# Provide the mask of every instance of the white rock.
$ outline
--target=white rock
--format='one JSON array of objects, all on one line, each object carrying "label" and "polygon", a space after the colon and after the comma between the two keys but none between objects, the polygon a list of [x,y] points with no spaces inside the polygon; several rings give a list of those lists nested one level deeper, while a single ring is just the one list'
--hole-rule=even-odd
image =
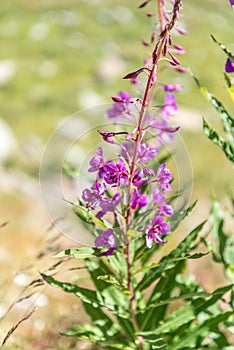
[{"label": "white rock", "polygon": [[29,32],[29,36],[32,37],[30,38],[36,41],[41,41],[47,38],[47,37],[49,33],[49,27],[46,23],[40,22],[41,23],[37,23],[32,26]]},{"label": "white rock", "polygon": [[102,104],[106,102],[105,101],[103,97],[95,92],[95,91],[87,89],[84,89],[83,91],[79,93],[77,97],[77,101],[80,107],[84,109],[97,106]]},{"label": "white rock", "polygon": [[13,279],[14,283],[19,286],[25,286],[29,284],[30,280],[29,276],[26,274],[22,272],[20,272],[16,274]]},{"label": "white rock", "polygon": [[34,297],[35,299],[35,305],[40,306],[38,307],[46,306],[49,302],[49,301],[47,297],[44,293],[35,293]]},{"label": "white rock", "polygon": [[17,148],[17,141],[15,136],[11,128],[5,121],[0,119],[0,162],[2,162],[9,158],[9,157],[13,155]]},{"label": "white rock", "polygon": [[7,84],[9,80],[11,80],[14,76],[16,74],[17,68],[17,64],[15,60],[13,59],[8,59],[4,60],[1,60],[0,63],[0,86],[3,86]]},{"label": "white rock", "polygon": [[58,67],[56,63],[56,62],[49,60],[44,60],[40,65],[38,71],[39,75],[43,78],[50,78],[54,77],[57,73],[58,71]]}]

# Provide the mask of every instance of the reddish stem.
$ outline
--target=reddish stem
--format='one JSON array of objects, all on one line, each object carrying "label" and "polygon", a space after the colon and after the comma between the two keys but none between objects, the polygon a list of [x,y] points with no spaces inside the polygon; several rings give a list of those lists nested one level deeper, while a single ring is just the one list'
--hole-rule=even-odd
[{"label": "reddish stem", "polygon": [[[159,61],[163,53],[163,49],[166,44],[170,30],[172,29],[175,23],[180,7],[182,3],[182,0],[176,0],[175,3],[172,17],[171,22],[166,25],[165,29],[163,29],[163,5],[162,0],[158,0],[158,12],[161,32],[159,40],[157,43],[153,53],[153,62],[147,82],[142,102],[141,109],[139,113],[139,117],[134,147],[133,155],[130,168],[129,178],[127,191],[126,195],[127,205],[125,220],[126,220],[126,233],[129,230],[132,216],[130,204],[132,183],[136,166],[137,157],[137,153],[140,145],[142,141],[143,133],[142,125],[144,120],[146,110],[149,108],[150,102],[150,94],[157,81],[158,69]],[[132,264],[130,256],[131,248],[130,242],[129,240],[125,247],[125,251],[127,263],[128,284],[128,288],[130,295],[130,307],[132,314],[132,318],[136,331],[140,331],[135,311],[135,295],[132,282]],[[144,339],[140,336],[138,337],[139,345],[139,349],[142,350],[144,349],[143,344]],[[156,78],[152,84],[152,79],[154,74],[156,74]]]}]

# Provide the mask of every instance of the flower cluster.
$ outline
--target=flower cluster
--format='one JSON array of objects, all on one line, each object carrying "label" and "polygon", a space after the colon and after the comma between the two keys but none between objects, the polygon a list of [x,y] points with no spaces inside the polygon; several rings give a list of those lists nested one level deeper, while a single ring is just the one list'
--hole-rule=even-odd
[{"label": "flower cluster", "polygon": [[[102,148],[99,147],[98,151],[90,161],[90,165],[89,172],[96,172],[96,179],[90,189],[83,190],[82,198],[86,205],[90,210],[95,211],[98,218],[102,218],[107,213],[113,213],[115,218],[118,216],[124,217],[128,204],[131,211],[129,219],[133,220],[136,213],[142,212],[142,210],[149,211],[155,216],[153,220],[140,230],[147,234],[147,246],[150,247],[149,240],[154,241],[157,243],[164,244],[163,240],[159,238],[161,234],[159,226],[157,229],[157,235],[152,234],[156,218],[160,219],[161,227],[167,227],[167,230],[163,229],[162,234],[170,233],[170,226],[164,219],[173,215],[173,210],[166,198],[166,192],[171,190],[170,184],[172,177],[170,170],[166,167],[166,163],[161,164],[158,168],[156,174],[154,170],[146,166],[146,163],[156,157],[158,152],[157,148],[146,143],[142,142],[138,150],[137,161],[137,165],[132,175],[129,165],[133,150],[133,146],[132,141],[127,142],[125,141],[122,146],[122,155],[114,161],[105,161]],[[96,238],[95,243],[96,247],[107,247],[113,250],[115,246],[108,245],[106,239],[107,233],[105,232],[100,237]],[[130,186],[130,198],[128,203],[126,188]],[[149,226],[153,223],[152,229],[149,230]]]},{"label": "flower cluster", "polygon": [[[113,132],[98,130],[105,142],[118,145],[119,153],[115,160],[106,160],[101,146],[90,161],[89,173],[95,173],[95,180],[91,187],[83,191],[82,198],[86,207],[94,213],[99,218],[108,220],[110,227],[94,240],[95,246],[108,248],[106,255],[111,254],[115,249],[117,245],[115,234],[115,228],[117,228],[121,238],[128,236],[128,232],[132,230],[145,235],[146,245],[150,249],[154,242],[161,245],[165,244],[163,237],[169,233],[171,229],[169,219],[173,214],[173,209],[167,195],[171,188],[172,175],[165,162],[161,164],[157,158],[161,148],[165,143],[170,142],[179,127],[170,125],[169,118],[174,116],[178,110],[176,99],[176,93],[182,91],[182,86],[178,84],[164,83],[158,82],[159,64],[162,60],[166,63],[166,67],[180,72],[184,72],[176,55],[182,55],[185,51],[181,46],[173,42],[171,35],[171,31],[173,27],[182,35],[186,34],[185,30],[177,26],[176,22],[180,17],[181,0],[171,0],[172,8],[168,7],[165,0],[160,2],[161,9],[158,21],[154,28],[150,43],[142,39],[142,44],[151,50],[150,57],[146,58],[143,67],[125,75],[123,79],[128,79],[139,88],[142,97],[132,97],[128,92],[120,91],[116,97],[112,97],[113,106],[107,110],[106,117],[122,128],[125,118],[133,124],[133,130],[129,133],[125,131]],[[160,102],[150,109],[153,99],[153,90],[156,85],[158,89]],[[150,1],[143,2],[139,7],[144,8]],[[142,74],[146,75],[146,81],[141,79]],[[147,13],[148,18],[155,15]],[[121,143],[117,140],[121,134]]]}]

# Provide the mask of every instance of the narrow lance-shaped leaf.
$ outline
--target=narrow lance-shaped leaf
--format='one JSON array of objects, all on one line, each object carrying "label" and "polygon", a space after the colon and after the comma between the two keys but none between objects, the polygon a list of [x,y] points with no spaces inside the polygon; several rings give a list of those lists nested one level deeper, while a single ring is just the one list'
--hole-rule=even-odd
[{"label": "narrow lance-shaped leaf", "polygon": [[234,102],[234,89],[231,81],[229,77],[225,72],[224,75],[224,76],[227,87],[227,90],[233,102]]},{"label": "narrow lance-shaped leaf", "polygon": [[193,77],[194,79],[200,89],[200,90],[203,94],[213,106],[217,111],[220,115],[222,119],[224,130],[228,132],[230,137],[234,138],[234,120],[231,116],[227,111],[221,102],[214,96],[203,86],[200,83],[198,79],[194,76]]},{"label": "narrow lance-shaped leaf", "polygon": [[108,249],[101,249],[90,247],[82,247],[78,248],[73,248],[67,249],[61,252],[54,256],[56,258],[60,258],[68,256],[75,257],[73,258],[79,259],[90,258],[99,256],[103,255],[106,251]]},{"label": "narrow lance-shaped leaf", "polygon": [[172,259],[176,258],[180,258],[184,256],[192,249],[195,244],[195,242],[206,221],[205,221],[199,225],[193,230],[189,233],[189,234],[171,253],[164,257],[160,260],[160,266],[158,267],[153,268],[145,273],[144,276],[140,282],[137,287],[137,289],[142,290],[146,288],[152,283],[159,277],[161,276],[163,272],[168,270],[172,268],[177,264],[176,260],[172,261]]},{"label": "narrow lance-shaped leaf", "polygon": [[164,340],[160,337],[155,335],[155,332],[140,332],[135,334],[138,336],[139,336],[143,337],[144,341],[144,345],[145,344],[147,343],[151,345],[152,349],[158,349],[162,350],[167,349],[167,345]]},{"label": "narrow lance-shaped leaf", "polygon": [[96,226],[97,228],[104,229],[111,228],[112,226],[110,223],[105,220],[98,218],[88,209],[81,204],[78,205],[73,203],[69,203],[72,204],[74,206],[73,210],[74,212],[81,220],[90,231],[93,232],[93,227]]},{"label": "narrow lance-shaped leaf", "polygon": [[204,118],[203,123],[203,129],[207,137],[214,143],[220,147],[228,159],[233,163],[234,163],[234,150],[233,146],[229,143],[222,137],[212,128],[211,128],[205,120]]},{"label": "narrow lance-shaped leaf", "polygon": [[210,293],[203,291],[199,292],[198,292],[183,294],[175,297],[171,297],[167,299],[163,299],[157,298],[160,299],[156,302],[149,303],[145,308],[146,309],[140,310],[139,314],[140,313],[144,313],[145,311],[146,310],[155,309],[161,306],[171,304],[176,301],[186,300],[190,300],[194,299],[198,297],[207,297],[211,295]]},{"label": "narrow lance-shaped leaf", "polygon": [[211,34],[211,37],[214,42],[220,46],[220,47],[223,51],[228,57],[233,63],[234,61],[234,57],[231,51],[228,50],[222,43],[218,42],[216,38]]},{"label": "narrow lance-shaped leaf", "polygon": [[172,330],[176,329],[177,328],[186,323],[187,323],[195,318],[194,312],[192,307],[188,302],[187,304],[181,307],[172,313],[170,315],[161,326],[157,327],[157,329],[152,332],[151,331],[147,332],[146,330],[145,334],[148,335],[152,334],[157,335],[168,333]]},{"label": "narrow lance-shaped leaf", "polygon": [[194,201],[189,207],[174,214],[171,223],[172,231],[173,231],[178,227],[182,220],[183,220],[192,212],[195,207],[197,203],[197,201]]},{"label": "narrow lance-shaped leaf", "polygon": [[[168,260],[168,263],[173,262],[171,263],[175,263],[182,260],[194,259],[198,259],[210,253],[208,252],[204,252],[206,253],[200,253],[190,254],[177,258],[173,258],[175,259]],[[154,263],[150,265],[147,265],[141,268],[134,272],[134,274],[136,274],[150,270],[155,268],[158,267],[162,266],[162,264],[158,263]]]},{"label": "narrow lance-shaped leaf", "polygon": [[[108,310],[115,315],[118,315],[119,317],[128,318],[129,314],[127,313],[127,309],[120,306],[115,302],[116,303],[111,302],[111,298],[107,298],[108,295],[104,295],[104,297],[101,293],[85,288],[79,287],[76,285],[69,283],[65,282],[61,282],[57,280],[51,276],[48,276],[44,274],[41,274],[42,278],[49,284],[52,286],[61,288],[64,292],[71,293],[75,295],[81,299],[83,303],[87,303],[92,305],[94,307],[102,307]],[[116,300],[116,295],[115,298]]]},{"label": "narrow lance-shaped leaf", "polygon": [[219,315],[213,316],[213,315],[207,320],[203,323],[193,327],[189,328],[186,333],[182,336],[178,338],[168,346],[167,350],[178,350],[193,347],[193,349],[196,344],[196,342],[199,337],[203,337],[204,340],[206,336],[212,332],[214,326],[218,326],[223,324],[223,322],[229,318],[233,313],[232,311],[228,311],[223,313]]},{"label": "narrow lance-shaped leaf", "polygon": [[[170,298],[171,294],[173,290],[177,284],[176,280],[176,276],[180,273],[184,267],[184,261],[179,261],[174,267],[165,273],[162,274],[160,279],[153,290],[149,299],[147,303],[147,306],[157,301],[162,301]],[[143,329],[151,329],[159,326],[160,320],[163,320],[168,308],[168,304],[163,304],[156,309],[151,309],[149,312],[148,310],[144,316],[143,314]]]},{"label": "narrow lance-shaped leaf", "polygon": [[211,209],[210,216],[212,226],[211,229],[214,235],[218,241],[218,254],[213,253],[213,256],[216,262],[222,262],[227,276],[228,278],[233,279],[234,269],[234,263],[233,244],[233,240],[231,235],[224,232],[224,217],[220,207],[220,204],[216,201],[214,201]]},{"label": "narrow lance-shaped leaf", "polygon": [[105,340],[105,337],[100,327],[95,326],[88,324],[80,324],[82,325],[77,325],[72,327],[68,329],[64,332],[62,333],[63,335],[75,337],[79,339],[86,340],[93,342],[98,343]]}]

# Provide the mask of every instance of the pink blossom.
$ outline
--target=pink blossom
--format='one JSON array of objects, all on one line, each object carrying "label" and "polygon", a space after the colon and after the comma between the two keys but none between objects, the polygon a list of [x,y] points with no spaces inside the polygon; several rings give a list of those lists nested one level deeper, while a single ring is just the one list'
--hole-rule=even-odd
[{"label": "pink blossom", "polygon": [[99,206],[101,201],[102,201],[103,195],[104,194],[106,190],[106,186],[104,182],[104,184],[101,184],[96,180],[92,186],[91,189],[85,189],[82,194],[82,198],[87,204],[87,206],[93,209],[94,209]]},{"label": "pink blossom", "polygon": [[[149,161],[153,159],[157,156],[158,152],[158,148],[155,146],[153,146],[148,143],[141,142],[141,144],[139,146],[137,154],[137,162],[144,164]],[[130,161],[132,159],[134,151],[134,142],[126,142],[122,145],[121,150],[121,154],[124,158],[126,161]]]},{"label": "pink blossom", "polygon": [[164,245],[166,242],[162,240],[161,236],[166,235],[168,234],[171,229],[170,225],[164,221],[164,217],[162,216],[155,216],[153,220],[149,222],[149,223],[146,227],[146,244],[148,248],[152,248],[153,242],[157,243],[161,245]]},{"label": "pink blossom", "polygon": [[129,113],[130,113],[130,105],[133,101],[133,100],[130,95],[126,92],[122,91],[120,91],[118,97],[113,97],[111,98],[115,101],[112,108],[107,110],[106,114],[107,118],[117,118]]},{"label": "pink blossom", "polygon": [[[88,172],[96,172],[101,170],[105,164],[105,162],[102,148],[100,147],[99,147],[97,152],[94,157],[90,160],[89,165],[90,163],[90,169],[89,167]],[[100,174],[99,176],[101,177]]]},{"label": "pink blossom", "polygon": [[131,205],[132,209],[138,210],[139,209],[145,207],[148,203],[148,195],[144,194],[142,194],[140,190],[134,190],[134,191],[131,197]]},{"label": "pink blossom", "polygon": [[164,104],[161,110],[161,113],[164,118],[166,118],[175,115],[178,109],[177,103],[176,102],[175,95],[171,93],[169,93],[165,95]]},{"label": "pink blossom", "polygon": [[157,180],[159,184],[161,189],[165,189],[167,191],[171,191],[170,182],[172,180],[172,176],[171,171],[167,168],[166,167],[166,163],[164,163],[160,165],[157,172]]},{"label": "pink blossom", "polygon": [[103,255],[109,255],[113,253],[113,252],[116,248],[116,241],[113,230],[111,229],[107,229],[107,230],[103,232],[103,234],[96,238],[94,242],[95,247],[98,248],[109,248],[108,251]]},{"label": "pink blossom", "polygon": [[103,178],[106,182],[108,184],[118,186],[122,186],[127,182],[128,176],[128,172],[125,164],[120,158],[116,164],[112,162],[107,162],[103,168]]}]

